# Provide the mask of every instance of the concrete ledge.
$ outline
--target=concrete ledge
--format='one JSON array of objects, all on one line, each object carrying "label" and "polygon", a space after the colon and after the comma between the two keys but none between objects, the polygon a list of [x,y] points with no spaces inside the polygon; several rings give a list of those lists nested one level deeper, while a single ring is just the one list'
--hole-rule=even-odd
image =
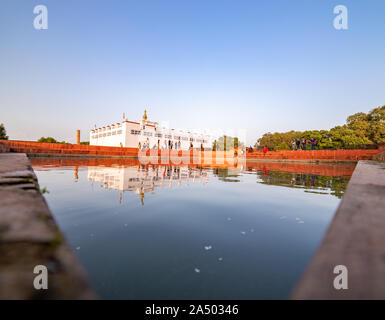
[{"label": "concrete ledge", "polygon": [[376,160],[385,161],[385,151],[382,152],[374,156],[373,159]]},{"label": "concrete ledge", "polygon": [[[302,279],[292,294],[292,299],[385,299],[385,163],[373,161],[359,161],[333,220],[315,256],[308,267]],[[337,274],[333,273],[335,265],[345,265],[348,270],[348,289],[336,290],[332,284]]]},{"label": "concrete ledge", "polygon": [[[25,154],[1,153],[0,158],[0,299],[93,299],[97,297],[89,287],[86,274],[69,246],[60,232],[42,195],[35,175]],[[35,265],[45,265],[48,270],[48,290],[36,290],[33,285],[33,281],[36,276],[33,272]]]}]

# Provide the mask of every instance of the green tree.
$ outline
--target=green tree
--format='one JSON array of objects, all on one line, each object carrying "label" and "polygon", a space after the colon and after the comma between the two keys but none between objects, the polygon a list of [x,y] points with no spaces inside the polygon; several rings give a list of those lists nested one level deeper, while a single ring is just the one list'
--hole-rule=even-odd
[{"label": "green tree", "polygon": [[277,147],[276,145],[275,150],[289,150],[290,148],[286,142],[281,142]]},{"label": "green tree", "polygon": [[362,135],[361,131],[355,131],[351,129],[347,128],[349,127],[345,125],[343,126],[338,126],[334,128],[331,129],[330,132],[332,139],[336,147],[340,147],[351,148],[358,147],[363,145],[370,144],[371,142],[368,138],[363,135]]},{"label": "green tree", "polygon": [[214,143],[218,150],[224,151],[231,150],[231,149],[244,146],[244,143],[240,141],[238,137],[234,137],[223,135],[225,136],[220,137],[216,140],[214,142],[213,147],[214,149]]},{"label": "green tree", "polygon": [[0,140],[8,140],[8,137],[6,133],[6,130],[3,124],[0,124]]},{"label": "green tree", "polygon": [[368,117],[370,124],[369,128],[368,129],[368,135],[371,141],[372,141],[377,144],[380,144],[385,143],[385,104],[384,106],[376,108],[369,112]]},{"label": "green tree", "polygon": [[41,137],[38,141],[38,142],[43,143],[57,143],[59,142],[54,139],[55,138],[49,137]]},{"label": "green tree", "polygon": [[362,136],[368,136],[368,132],[370,125],[369,116],[365,113],[360,112],[350,116],[347,118],[347,122],[346,124],[347,128],[351,129],[351,130],[355,131],[356,134]]}]

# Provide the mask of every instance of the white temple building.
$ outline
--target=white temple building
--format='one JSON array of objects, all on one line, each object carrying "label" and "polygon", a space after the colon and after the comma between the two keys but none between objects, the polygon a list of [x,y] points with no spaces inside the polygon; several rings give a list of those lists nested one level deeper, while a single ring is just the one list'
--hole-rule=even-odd
[{"label": "white temple building", "polygon": [[90,131],[90,145],[124,147],[144,149],[142,148],[155,149],[175,149],[179,150],[202,149],[210,150],[212,147],[212,142],[209,135],[187,131],[178,130],[163,128],[159,127],[158,122],[152,122],[147,120],[147,115],[145,109],[142,120],[138,121],[129,121],[125,120],[119,123],[104,126],[100,128],[96,128]]}]

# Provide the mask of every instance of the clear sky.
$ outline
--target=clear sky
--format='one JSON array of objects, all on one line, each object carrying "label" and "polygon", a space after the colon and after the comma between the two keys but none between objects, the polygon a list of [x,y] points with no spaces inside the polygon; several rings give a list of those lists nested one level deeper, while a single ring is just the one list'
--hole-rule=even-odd
[{"label": "clear sky", "polygon": [[[247,128],[247,143],[251,144],[265,132],[314,129],[328,129],[338,124],[343,124],[348,115],[361,111],[366,112],[385,103],[385,0],[268,0],[264,1],[164,0],[98,0],[56,1],[50,0],[2,0],[0,15],[0,122],[4,124],[11,139],[35,140],[42,136],[50,136],[71,142],[75,142],[75,129],[81,129],[83,141],[88,140],[88,130],[95,125],[101,126],[121,121],[123,111],[129,120],[139,120],[146,107],[150,121],[168,122],[171,128]],[[36,30],[33,26],[33,7],[42,3],[48,7],[48,30]],[[333,26],[333,7],[341,4],[348,8],[348,30],[336,30]]]}]

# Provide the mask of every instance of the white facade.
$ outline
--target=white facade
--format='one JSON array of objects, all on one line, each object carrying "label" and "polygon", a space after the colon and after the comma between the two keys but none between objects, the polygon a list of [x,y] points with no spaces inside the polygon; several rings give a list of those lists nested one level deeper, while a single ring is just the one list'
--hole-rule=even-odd
[{"label": "white facade", "polygon": [[90,131],[90,145],[106,146],[125,147],[133,148],[166,149],[188,150],[192,148],[197,149],[203,148],[207,150],[212,148],[212,142],[209,135],[202,134],[179,130],[160,128],[156,122],[147,121],[146,112],[142,120],[137,122],[129,121],[125,120],[120,123],[109,125],[99,128],[94,129]]}]

